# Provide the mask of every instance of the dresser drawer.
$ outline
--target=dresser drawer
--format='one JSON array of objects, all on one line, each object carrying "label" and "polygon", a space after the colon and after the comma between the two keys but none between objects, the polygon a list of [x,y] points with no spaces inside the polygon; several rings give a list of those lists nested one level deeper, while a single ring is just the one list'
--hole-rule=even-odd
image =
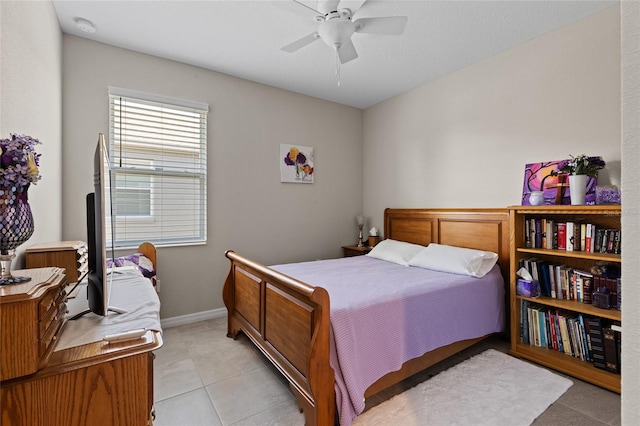
[{"label": "dresser drawer", "polygon": [[52,349],[52,345],[56,342],[57,338],[57,334],[64,322],[66,311],[66,304],[61,304],[59,308],[49,324],[49,326],[40,337],[39,346],[39,351],[40,355],[43,359],[46,358],[47,353]]},{"label": "dresser drawer", "polygon": [[0,287],[0,380],[4,381],[32,374],[47,363],[55,346],[56,337],[62,330],[66,321],[66,294],[64,290],[67,284],[64,270],[57,268],[38,268],[15,271],[16,276],[28,276],[32,280],[22,283]]},{"label": "dresser drawer", "polygon": [[66,305],[66,291],[61,291],[53,304],[51,304],[50,309],[43,315],[41,317],[39,321],[39,336],[43,337],[46,331],[50,326],[52,324],[50,323],[56,320],[61,316],[60,313],[61,311],[63,317],[65,315],[67,310]]},{"label": "dresser drawer", "polygon": [[48,311],[52,309],[55,305],[58,298],[63,290],[58,288],[55,288],[50,290],[43,296],[38,305],[38,321],[45,317]]}]

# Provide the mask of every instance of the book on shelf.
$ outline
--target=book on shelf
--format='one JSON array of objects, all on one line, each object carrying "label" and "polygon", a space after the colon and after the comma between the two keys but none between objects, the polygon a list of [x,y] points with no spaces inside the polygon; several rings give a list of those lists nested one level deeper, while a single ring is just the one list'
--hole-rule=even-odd
[{"label": "book on shelf", "polygon": [[524,233],[525,241],[525,247],[528,248],[533,248],[531,236],[531,225],[530,220],[526,220],[524,221],[525,229]]},{"label": "book on shelf", "polygon": [[[568,267],[563,264],[557,264],[539,259],[535,257],[519,259],[519,267],[525,268],[539,285],[539,295],[556,299],[573,300],[580,303],[592,304],[592,294],[600,288],[605,287],[609,293],[610,307],[620,310],[621,306],[621,280],[617,278],[608,278],[585,271]],[[519,278],[517,284],[518,295],[528,297],[536,297],[538,294],[523,292],[521,280]]]},{"label": "book on shelf", "polygon": [[618,323],[598,317],[559,309],[555,309],[525,300],[520,300],[520,341],[523,343],[563,353],[584,362],[592,363],[595,367],[619,374],[621,369],[620,367],[621,327]]},{"label": "book on shelf", "polygon": [[566,244],[565,242],[566,251],[574,251],[575,247],[575,224],[572,222],[567,222],[566,225]]},{"label": "book on shelf", "polygon": [[562,222],[558,223],[557,224],[557,230],[558,228],[557,237],[557,249],[560,250],[566,250],[566,223]]},{"label": "book on shelf", "polygon": [[600,253],[620,254],[621,242],[621,231],[617,229],[605,228],[592,223],[586,222],[569,221],[563,222],[547,218],[529,218],[524,220],[524,227],[525,239],[524,244],[526,248],[555,249],[569,251],[578,251]]},{"label": "book on shelf", "polygon": [[602,327],[602,335],[605,357],[605,369],[613,373],[619,374],[620,372],[618,355],[617,351],[618,345],[617,341],[619,337],[611,326]]},{"label": "book on shelf", "polygon": [[591,317],[587,319],[587,325],[589,332],[591,347],[592,361],[595,367],[601,369],[606,369],[604,346],[602,338],[602,322],[601,318]]}]

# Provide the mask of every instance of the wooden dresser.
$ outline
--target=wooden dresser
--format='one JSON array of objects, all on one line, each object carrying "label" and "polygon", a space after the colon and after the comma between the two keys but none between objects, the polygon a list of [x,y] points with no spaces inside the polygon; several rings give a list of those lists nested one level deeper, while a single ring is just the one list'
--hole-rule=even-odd
[{"label": "wooden dresser", "polygon": [[[109,344],[101,340],[59,348],[68,333],[80,325],[66,320],[67,305],[64,289],[67,283],[63,268],[42,268],[11,272],[18,276],[31,275],[32,282],[0,287],[1,364],[0,401],[1,411],[0,424],[16,426],[23,425],[67,426],[84,425],[126,426],[151,425],[154,417],[153,400],[153,351],[162,345],[161,332],[148,330],[142,338]],[[83,324],[83,334],[101,336],[106,333]]]},{"label": "wooden dresser", "polygon": [[82,241],[61,241],[63,242],[43,243],[36,244],[25,250],[26,264],[26,268],[38,268],[56,266],[65,269],[68,283],[75,283],[82,280],[88,271],[88,252],[87,243]]},{"label": "wooden dresser", "polygon": [[64,270],[59,268],[42,268],[30,270],[12,271],[15,276],[29,276],[33,279],[28,282],[0,287],[0,379],[4,386],[4,381],[34,373],[45,365],[53,352],[56,340],[64,327],[66,310],[66,297],[65,288],[67,283]]}]

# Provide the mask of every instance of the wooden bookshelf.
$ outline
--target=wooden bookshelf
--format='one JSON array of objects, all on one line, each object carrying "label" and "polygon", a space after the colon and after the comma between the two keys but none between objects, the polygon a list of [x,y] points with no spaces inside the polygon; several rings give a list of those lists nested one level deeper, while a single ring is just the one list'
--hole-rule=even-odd
[{"label": "wooden bookshelf", "polygon": [[528,298],[516,295],[516,273],[523,258],[531,257],[577,269],[589,271],[596,262],[607,262],[621,265],[622,255],[616,254],[526,247],[525,220],[534,218],[549,219],[559,222],[568,221],[579,223],[591,223],[603,228],[621,229],[620,219],[621,211],[620,206],[514,206],[510,208],[510,314],[511,354],[537,363],[613,391],[621,393],[621,376],[596,367],[591,363],[558,351],[522,342],[520,334],[521,321],[520,303],[524,300],[543,306],[568,312],[620,322],[622,312],[615,309],[600,309],[590,304],[577,301],[547,297]]}]

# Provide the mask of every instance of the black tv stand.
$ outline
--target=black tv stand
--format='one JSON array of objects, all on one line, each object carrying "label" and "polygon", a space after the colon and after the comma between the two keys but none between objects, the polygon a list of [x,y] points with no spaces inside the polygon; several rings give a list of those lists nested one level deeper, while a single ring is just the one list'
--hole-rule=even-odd
[{"label": "black tv stand", "polygon": [[[82,317],[83,316],[91,312],[93,312],[89,309],[86,310],[81,312],[68,318],[69,321],[72,321]],[[123,309],[116,307],[112,307],[110,306],[107,310],[107,315],[110,311],[111,312],[118,314],[122,314],[127,313],[127,311]]]}]

